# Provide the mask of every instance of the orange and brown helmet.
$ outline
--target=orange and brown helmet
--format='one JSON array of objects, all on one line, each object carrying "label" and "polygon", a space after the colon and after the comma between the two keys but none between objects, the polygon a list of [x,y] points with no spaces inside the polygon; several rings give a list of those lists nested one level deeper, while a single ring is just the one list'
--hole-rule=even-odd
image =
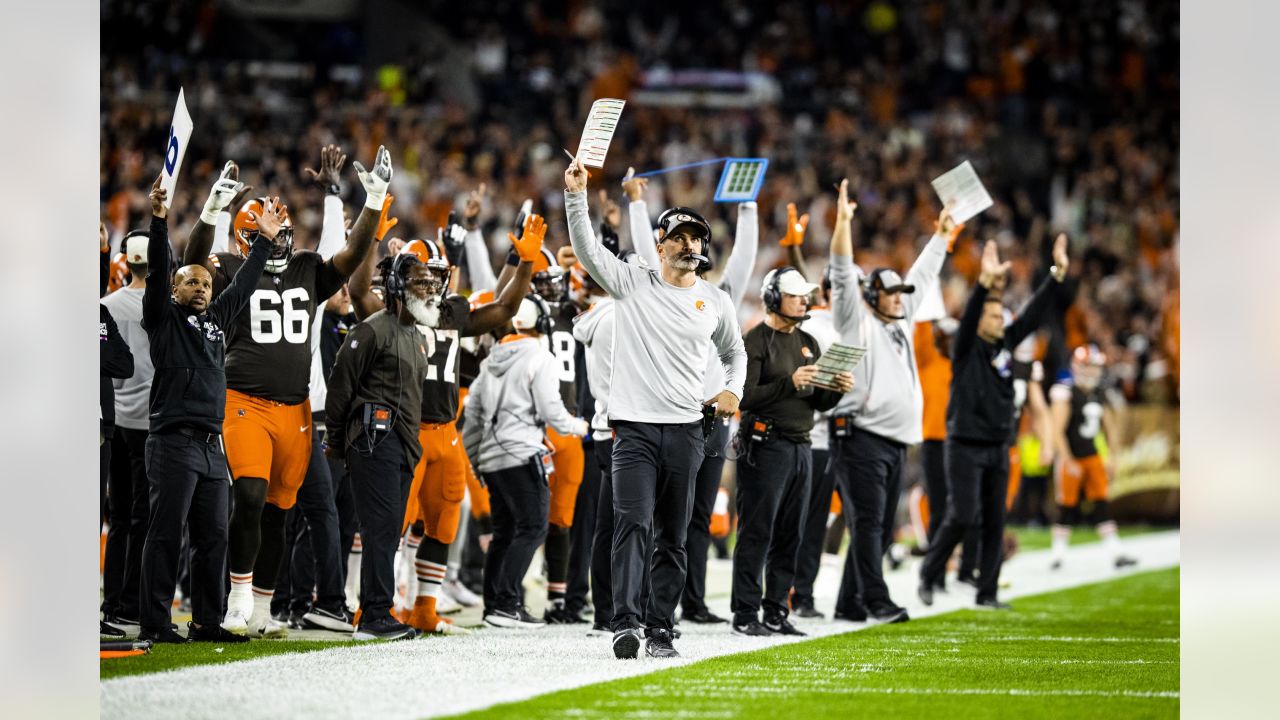
[{"label": "orange and brown helmet", "polygon": [[[258,197],[246,201],[238,210],[233,221],[232,233],[240,254],[247,257],[254,237],[258,230],[258,223],[250,213],[256,216],[261,216],[267,197]],[[274,241],[274,247],[266,265],[266,272],[278,273],[284,270],[292,254],[293,246],[293,226],[287,208],[283,208],[284,217],[281,227]]]}]

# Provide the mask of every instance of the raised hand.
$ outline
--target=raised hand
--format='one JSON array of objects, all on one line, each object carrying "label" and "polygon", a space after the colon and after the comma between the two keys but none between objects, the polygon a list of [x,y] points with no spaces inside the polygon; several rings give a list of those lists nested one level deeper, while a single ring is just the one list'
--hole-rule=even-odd
[{"label": "raised hand", "polygon": [[634,202],[642,199],[645,190],[649,182],[648,178],[639,177],[634,177],[634,168],[629,167],[627,173],[622,182],[622,186],[625,193],[630,201]]},{"label": "raised hand", "polygon": [[575,158],[566,170],[564,175],[565,179],[566,190],[570,192],[578,192],[586,190],[589,175],[580,158]]},{"label": "raised hand", "polygon": [[988,240],[984,247],[979,278],[979,283],[984,287],[990,289],[997,286],[1003,287],[1004,278],[1011,266],[1011,261],[1000,262],[997,245],[994,240]]},{"label": "raised hand", "polygon": [[622,217],[620,208],[617,203],[610,199],[607,192],[602,189],[598,191],[598,198],[602,208],[603,218],[606,224],[615,229],[620,227]]},{"label": "raised hand", "polygon": [[375,230],[374,237],[376,242],[381,242],[385,236],[394,226],[398,224],[398,219],[393,217],[389,217],[389,210],[395,199],[393,195],[387,194],[383,202]]},{"label": "raised hand", "polygon": [[779,244],[784,247],[795,246],[801,246],[803,243],[804,235],[811,216],[807,213],[797,219],[797,209],[795,203],[787,203],[787,223],[786,234]]},{"label": "raised hand", "polygon": [[212,186],[202,212],[201,219],[211,225],[216,224],[217,215],[233,203],[245,190],[244,184],[238,180],[238,166],[232,161],[227,161],[219,177]]},{"label": "raised hand", "polygon": [[546,225],[542,217],[536,214],[531,214],[526,218],[523,228],[522,236],[518,240],[512,232],[508,234],[520,260],[524,262],[533,262],[541,250],[546,231]]},{"label": "raised hand", "polygon": [[956,237],[963,228],[963,225],[955,222],[951,214],[951,207],[948,205],[943,207],[935,226],[935,233],[950,237],[948,251],[954,243]]},{"label": "raised hand", "polygon": [[167,198],[167,190],[160,187],[163,174],[157,176],[153,184],[148,197],[150,202],[153,216],[160,218],[166,218],[167,214],[167,210],[164,204]]},{"label": "raised hand", "polygon": [[1054,276],[1057,281],[1061,282],[1065,279],[1070,263],[1067,251],[1068,239],[1065,233],[1060,233],[1055,240],[1053,251],[1053,257],[1055,269]]},{"label": "raised hand", "polygon": [[481,182],[478,187],[469,194],[464,206],[463,219],[464,226],[469,230],[476,228],[482,208],[483,201],[486,194],[487,185]]},{"label": "raised hand", "polygon": [[320,170],[316,171],[310,167],[304,168],[304,174],[312,181],[326,189],[339,187],[340,172],[346,161],[347,157],[337,145],[329,144],[321,148],[321,157]]},{"label": "raised hand", "polygon": [[837,224],[844,223],[849,223],[852,219],[858,203],[848,200],[848,178],[842,180],[839,186],[836,208],[837,214],[836,220]]},{"label": "raised hand", "polygon": [[393,173],[389,151],[383,146],[379,146],[372,171],[368,171],[357,161],[353,161],[353,166],[366,192],[365,207],[380,213]]},{"label": "raised hand", "polygon": [[278,197],[270,197],[263,204],[263,209],[261,214],[249,210],[250,219],[257,223],[258,232],[270,240],[274,240],[280,229],[285,219],[286,207]]}]

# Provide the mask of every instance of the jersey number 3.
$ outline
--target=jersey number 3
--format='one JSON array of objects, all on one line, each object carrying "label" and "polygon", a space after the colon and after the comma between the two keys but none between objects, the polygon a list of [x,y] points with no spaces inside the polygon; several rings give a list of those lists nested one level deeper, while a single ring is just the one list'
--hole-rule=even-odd
[{"label": "jersey number 3", "polygon": [[309,294],[305,288],[295,287],[281,293],[268,289],[257,289],[252,295],[249,303],[251,336],[256,343],[266,344],[279,342],[282,338],[286,343],[299,344],[307,342],[310,317],[308,310]]},{"label": "jersey number 3", "polygon": [[1098,433],[1101,428],[1101,424],[1103,413],[1103,407],[1100,403],[1094,402],[1089,402],[1084,405],[1081,410],[1083,420],[1080,424],[1078,432],[1081,437],[1085,439],[1093,439]]}]

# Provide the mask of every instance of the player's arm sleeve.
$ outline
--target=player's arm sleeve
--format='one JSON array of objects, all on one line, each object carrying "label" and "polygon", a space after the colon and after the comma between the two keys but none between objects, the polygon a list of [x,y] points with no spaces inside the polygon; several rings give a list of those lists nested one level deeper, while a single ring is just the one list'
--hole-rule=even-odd
[{"label": "player's arm sleeve", "polygon": [[166,219],[153,216],[149,230],[148,253],[148,273],[143,299],[143,326],[155,330],[172,293],[173,262],[169,245]]},{"label": "player's arm sleeve", "polygon": [[565,190],[565,205],[571,243],[576,255],[593,279],[614,298],[625,297],[631,293],[639,276],[643,271],[627,264],[605,249],[592,230],[585,190],[574,192]]},{"label": "player's arm sleeve", "polygon": [[961,363],[967,360],[976,338],[978,326],[989,291],[982,284],[977,284],[972,292],[961,317],[959,325],[953,340],[951,356],[953,363]]},{"label": "player's arm sleeve", "polygon": [[647,204],[643,199],[629,202],[627,211],[633,249],[645,262],[648,267],[655,270],[660,267],[660,259],[657,253],[653,228],[647,210]]},{"label": "player's arm sleeve", "polygon": [[532,380],[532,396],[537,415],[561,435],[585,435],[585,422],[571,415],[565,407],[559,391],[558,368],[557,363],[551,353],[545,353],[535,361]]},{"label": "player's arm sleeve", "polygon": [[230,233],[233,219],[231,212],[225,211],[218,213],[214,227],[211,249],[211,253],[229,252]]},{"label": "player's arm sleeve", "polygon": [[861,288],[857,271],[853,264],[851,256],[833,254],[830,259],[831,301],[834,326],[842,334],[855,334],[859,332],[862,319],[860,304],[861,300]]},{"label": "player's arm sleeve", "polygon": [[272,246],[272,241],[262,234],[258,233],[251,248],[249,256],[236,272],[227,287],[215,298],[210,307],[209,313],[214,316],[220,326],[226,326],[247,304],[264,270],[266,261]]},{"label": "player's arm sleeve", "polygon": [[948,238],[944,235],[934,233],[908,272],[904,282],[915,286],[916,292],[903,295],[903,308],[906,318],[911,321],[926,295],[939,280],[939,275],[947,254]]},{"label": "player's arm sleeve", "polygon": [[722,283],[729,294],[734,307],[740,306],[751,276],[758,252],[759,232],[758,210],[755,202],[740,203],[733,247],[726,262],[722,279]]},{"label": "player's arm sleeve", "polygon": [[497,285],[497,277],[494,273],[488,249],[481,231],[477,228],[467,231],[464,241],[465,258],[470,286],[472,293],[487,291],[494,291]]},{"label": "player's arm sleeve", "polygon": [[745,365],[745,379],[741,396],[740,409],[747,413],[757,408],[787,397],[791,381],[789,377],[780,378],[768,383],[760,383],[760,377],[767,358],[767,353],[762,334],[755,334],[749,342],[744,341]]},{"label": "player's arm sleeve", "polygon": [[351,406],[360,380],[368,369],[377,350],[376,335],[371,326],[362,322],[351,329],[336,356],[328,381],[328,388],[325,406],[326,435],[337,457],[345,456],[347,423],[352,410]]},{"label": "player's arm sleeve", "polygon": [[1009,347],[1015,347],[1042,324],[1055,296],[1058,291],[1058,283],[1050,274],[1045,277],[1027,304],[1014,320],[1006,332]]},{"label": "player's arm sleeve", "polygon": [[344,224],[342,200],[338,196],[332,195],[326,195],[324,202],[321,233],[317,251],[324,260],[329,260],[343,247],[346,234]]},{"label": "player's arm sleeve", "polygon": [[101,375],[116,379],[125,379],[131,377],[134,371],[134,358],[127,343],[120,334],[118,327],[108,309],[100,304],[100,315],[107,326],[107,342],[101,347],[100,357]]},{"label": "player's arm sleeve", "polygon": [[736,310],[727,294],[722,294],[721,299],[722,310],[712,338],[716,346],[721,362],[725,369],[725,389],[742,399],[747,370],[747,357],[741,333],[736,318]]}]

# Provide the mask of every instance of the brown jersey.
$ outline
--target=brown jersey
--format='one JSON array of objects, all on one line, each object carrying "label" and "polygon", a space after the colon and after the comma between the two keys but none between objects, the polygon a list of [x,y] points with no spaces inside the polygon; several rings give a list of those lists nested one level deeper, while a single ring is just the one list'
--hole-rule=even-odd
[{"label": "brown jersey", "polygon": [[551,332],[546,338],[547,348],[555,357],[561,397],[564,405],[570,414],[577,415],[576,352],[577,341],[573,337],[573,319],[577,313],[576,308],[570,303],[550,303],[552,321]]},{"label": "brown jersey", "polygon": [[1097,455],[1096,437],[1102,429],[1102,423],[1104,412],[1104,400],[1099,387],[1089,391],[1082,390],[1069,379],[1065,379],[1054,385],[1050,392],[1052,399],[1070,399],[1070,413],[1065,434],[1071,454],[1077,460]]},{"label": "brown jersey", "polygon": [[467,299],[459,295],[450,295],[445,298],[441,306],[438,327],[432,328],[418,324],[418,329],[425,336],[428,361],[428,367],[423,384],[421,423],[444,423],[451,422],[456,418],[459,398],[459,379],[461,371],[459,360],[460,331],[467,326],[470,309]]},{"label": "brown jersey", "polygon": [[[316,252],[295,251],[282,273],[263,273],[245,308],[234,320],[226,332],[226,379],[228,388],[254,396],[286,404],[298,404],[308,399],[312,345],[313,322],[322,304],[341,287],[346,278]],[[245,259],[229,253],[218,253],[210,257],[215,295],[225,290]]]}]

